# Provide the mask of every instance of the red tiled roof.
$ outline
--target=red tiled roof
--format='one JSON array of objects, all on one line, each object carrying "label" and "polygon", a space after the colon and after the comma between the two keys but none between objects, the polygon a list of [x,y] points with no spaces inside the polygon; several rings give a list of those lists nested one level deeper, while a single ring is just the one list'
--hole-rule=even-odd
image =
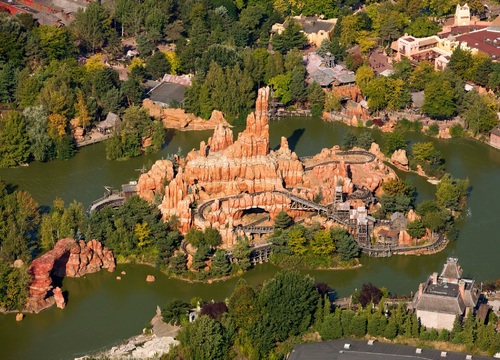
[{"label": "red tiled roof", "polygon": [[[477,49],[481,52],[488,54],[490,57],[494,57],[500,60],[500,32],[496,32],[485,30],[479,30],[481,31],[472,32],[468,34],[461,35],[456,37],[456,40],[460,42],[467,42],[468,47]],[[498,39],[498,46],[493,43],[494,39]],[[486,43],[486,40],[489,40],[489,43]]]}]

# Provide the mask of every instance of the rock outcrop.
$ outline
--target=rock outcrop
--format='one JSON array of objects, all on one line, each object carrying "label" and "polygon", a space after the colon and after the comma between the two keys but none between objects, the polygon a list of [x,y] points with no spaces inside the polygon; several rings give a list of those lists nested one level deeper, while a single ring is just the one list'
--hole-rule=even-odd
[{"label": "rock outcrop", "polygon": [[58,241],[53,249],[33,261],[28,270],[31,280],[29,287],[29,293],[26,310],[32,312],[38,312],[56,303],[58,307],[64,308],[64,298],[60,288],[53,288],[52,283],[52,276],[62,277],[66,276],[73,277],[78,277],[90,273],[97,272],[102,268],[106,268],[111,272],[115,270],[115,260],[112,252],[96,240],[92,240],[86,243],[82,240],[78,242],[71,238],[66,238]]},{"label": "rock outcrop", "polygon": [[157,160],[153,165],[150,171],[146,173],[141,174],[137,183],[136,188],[138,193],[140,193],[143,198],[148,201],[152,201],[156,194],[161,194],[163,191],[166,183],[170,182],[174,177],[174,172],[173,163],[169,160]]},{"label": "rock outcrop", "polygon": [[213,111],[210,119],[206,120],[198,117],[193,114],[186,113],[184,109],[172,108],[162,108],[161,106],[157,105],[150,99],[145,99],[143,102],[143,107],[148,111],[150,116],[161,119],[165,127],[184,131],[199,130],[208,130],[216,128],[219,125],[230,126],[224,118],[222,112],[215,110]]},{"label": "rock outcrop", "polygon": [[395,165],[398,168],[407,171],[409,170],[409,162],[407,157],[406,150],[402,149],[398,149],[392,154],[391,159],[391,163]]}]

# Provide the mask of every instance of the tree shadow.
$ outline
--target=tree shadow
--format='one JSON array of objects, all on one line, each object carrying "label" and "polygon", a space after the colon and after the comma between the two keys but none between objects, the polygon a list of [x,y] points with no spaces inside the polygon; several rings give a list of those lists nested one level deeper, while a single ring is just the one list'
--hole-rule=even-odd
[{"label": "tree shadow", "polygon": [[165,133],[165,137],[163,145],[162,144],[162,149],[166,148],[170,142],[171,142],[175,135],[175,130],[173,129],[166,129]]}]

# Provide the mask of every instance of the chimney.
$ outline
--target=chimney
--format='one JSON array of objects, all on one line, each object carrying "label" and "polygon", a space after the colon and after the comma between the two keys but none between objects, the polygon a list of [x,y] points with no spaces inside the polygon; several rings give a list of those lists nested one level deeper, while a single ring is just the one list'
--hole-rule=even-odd
[{"label": "chimney", "polygon": [[438,273],[436,272],[435,271],[432,275],[432,281],[433,285],[437,285],[438,277]]},{"label": "chimney", "polygon": [[464,280],[460,280],[458,284],[460,286],[458,286],[461,298],[464,299],[465,295],[465,282]]}]

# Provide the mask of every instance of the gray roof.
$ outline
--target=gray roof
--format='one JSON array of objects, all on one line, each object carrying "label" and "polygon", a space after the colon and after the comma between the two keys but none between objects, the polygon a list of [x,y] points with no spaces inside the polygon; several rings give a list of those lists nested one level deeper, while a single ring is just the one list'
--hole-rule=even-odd
[{"label": "gray roof", "polygon": [[[417,353],[418,348],[410,346],[395,344],[384,343],[376,341],[370,346],[368,341],[348,339],[339,339],[339,340],[302,344],[295,346],[287,360],[324,360],[328,359],[335,360],[381,360],[385,359],[394,360],[424,359],[435,360],[449,359],[454,360],[466,360],[467,353],[446,352],[446,358],[441,356],[442,351],[433,349],[422,349]],[[474,355],[473,359],[485,360],[493,358],[484,356]],[[349,344],[348,349],[345,344]]]},{"label": "gray roof", "polygon": [[444,264],[443,269],[440,276],[444,279],[448,279],[448,281],[452,280],[454,281],[458,281],[462,276],[462,272],[463,272],[459,264],[458,263],[458,259],[456,258],[448,258],[446,263]]},{"label": "gray roof", "polygon": [[424,91],[418,91],[420,92],[415,92],[411,93],[412,101],[414,107],[421,108],[424,102]]},{"label": "gray roof", "polygon": [[355,83],[355,73],[346,69],[343,66],[337,65],[334,68],[320,67],[310,73],[310,82],[316,82],[322,86],[327,86],[336,81],[340,84]]},{"label": "gray roof", "polygon": [[318,31],[323,31],[328,32],[332,31],[336,24],[334,23],[320,19],[317,17],[303,17],[299,19],[298,18],[294,18],[295,21],[300,24],[300,25],[305,34],[312,34],[320,32]]},{"label": "gray roof", "polygon": [[[418,300],[418,293],[416,296],[413,307],[418,311],[426,311],[436,313],[440,313],[458,315],[462,315],[464,312],[466,307],[460,296],[459,297],[457,293],[455,296],[450,296],[442,295],[431,293],[426,293],[424,292]],[[458,285],[456,291],[458,292]]]},{"label": "gray roof", "polygon": [[103,129],[107,129],[112,128],[120,124],[120,119],[118,115],[111,112],[109,112],[105,120],[100,122],[96,125],[97,127]]},{"label": "gray roof", "polygon": [[157,86],[150,91],[149,95],[152,101],[161,103],[166,104],[170,104],[174,100],[179,102],[183,102],[186,88],[185,86],[177,84],[165,82],[162,82]]}]

